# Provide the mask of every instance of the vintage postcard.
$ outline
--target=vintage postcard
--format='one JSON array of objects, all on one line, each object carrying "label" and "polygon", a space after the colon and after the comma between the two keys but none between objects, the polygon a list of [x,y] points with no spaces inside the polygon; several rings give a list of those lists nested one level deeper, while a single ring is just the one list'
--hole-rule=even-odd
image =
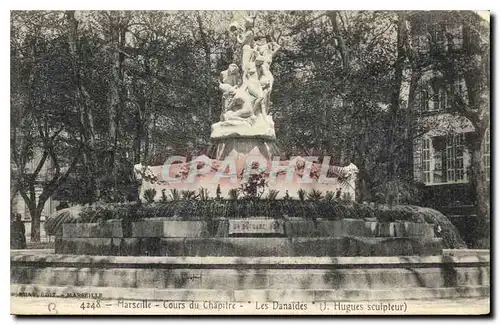
[{"label": "vintage postcard", "polygon": [[11,180],[10,269],[11,314],[20,315],[424,315],[484,315],[490,313],[490,186],[491,182],[490,91],[490,17],[487,11],[84,11],[10,11]]}]

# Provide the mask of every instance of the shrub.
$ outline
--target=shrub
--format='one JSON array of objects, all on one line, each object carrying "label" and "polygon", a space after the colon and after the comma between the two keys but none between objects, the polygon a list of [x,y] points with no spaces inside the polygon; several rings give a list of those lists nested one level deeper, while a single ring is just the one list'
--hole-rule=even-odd
[{"label": "shrub", "polygon": [[308,193],[307,197],[309,200],[318,201],[322,199],[323,197],[322,191],[314,189],[309,193]]},{"label": "shrub", "polygon": [[230,200],[237,200],[239,196],[239,190],[237,189],[230,189],[228,193]]},{"label": "shrub", "polygon": [[277,190],[270,189],[268,194],[267,197],[268,200],[276,200],[277,196],[279,193],[279,191]]},{"label": "shrub", "polygon": [[249,175],[249,179],[244,183],[241,184],[240,189],[241,192],[244,197],[253,198],[260,198],[264,192],[267,185],[267,175],[265,171]]},{"label": "shrub", "polygon": [[221,191],[220,184],[218,184],[216,190],[216,197],[217,199],[221,199]]},{"label": "shrub", "polygon": [[144,199],[149,203],[150,203],[154,202],[156,194],[156,190],[154,189],[146,189],[143,194]]},{"label": "shrub", "polygon": [[165,192],[166,192],[166,189],[162,189],[162,195],[160,201],[163,202],[167,202],[168,200],[168,198]]},{"label": "shrub", "polygon": [[342,191],[341,187],[340,189],[339,187],[335,193],[335,198],[337,199],[341,199]]},{"label": "shrub", "polygon": [[183,190],[185,191],[181,191],[181,195],[183,200],[193,200],[197,199],[198,196],[197,196],[195,191],[193,190]]},{"label": "shrub", "polygon": [[352,202],[352,197],[351,193],[347,192],[346,192],[342,194],[342,200],[348,202]]},{"label": "shrub", "polygon": [[181,199],[181,197],[180,193],[178,189],[170,189],[170,194],[171,198],[173,201],[177,201]]},{"label": "shrub", "polygon": [[297,193],[300,201],[304,201],[306,197],[306,191],[303,189],[299,189]]},{"label": "shrub", "polygon": [[405,204],[412,204],[419,203],[422,198],[422,194],[420,190],[416,184],[399,179],[396,178],[386,181],[379,185],[374,187],[375,197],[378,202],[386,204],[390,206],[394,205]]},{"label": "shrub", "polygon": [[48,218],[45,223],[45,227],[47,234],[52,235],[62,235],[62,223],[73,223],[78,221],[82,222],[83,218],[83,212],[84,208],[79,205],[76,206],[67,208],[56,211],[53,215]]},{"label": "shrub", "polygon": [[410,213],[412,217],[412,221],[415,222],[416,218],[420,218],[426,223],[430,224],[434,224],[437,228],[441,229],[440,233],[435,235],[439,235],[443,240],[443,247],[446,248],[458,249],[461,248],[467,248],[467,246],[460,236],[456,228],[447,217],[440,212],[434,209],[416,206],[409,206],[401,205],[394,208],[400,211],[404,210]]},{"label": "shrub", "polygon": [[208,189],[204,189],[206,188],[201,187],[198,192],[198,196],[200,200],[208,200],[209,198],[209,193]]},{"label": "shrub", "polygon": [[327,191],[324,198],[327,201],[331,201],[335,199],[335,193],[331,191]]}]

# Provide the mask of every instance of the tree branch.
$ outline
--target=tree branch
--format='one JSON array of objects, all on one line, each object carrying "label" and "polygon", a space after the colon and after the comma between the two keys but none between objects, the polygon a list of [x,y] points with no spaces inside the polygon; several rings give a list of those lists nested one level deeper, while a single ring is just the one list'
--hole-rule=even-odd
[{"label": "tree branch", "polygon": [[48,156],[48,153],[45,149],[42,156],[42,157],[39,162],[35,170],[34,170],[32,175],[31,175],[33,182],[35,182],[38,175],[42,168],[45,163]]},{"label": "tree branch", "polygon": [[450,110],[451,112],[455,112],[461,114],[471,122],[476,130],[479,130],[480,128],[478,115],[467,107],[467,105],[460,94],[456,94],[453,90],[452,93],[454,105],[451,106],[455,109]]},{"label": "tree branch", "polygon": [[382,35],[391,27],[394,25],[391,23],[389,23],[387,27],[381,32],[374,36],[367,46],[367,50],[370,51],[374,45],[374,42]]},{"label": "tree branch", "polygon": [[60,185],[67,179],[69,175],[73,170],[75,168],[78,161],[79,160],[83,150],[83,144],[79,146],[76,154],[65,173],[60,177],[60,173],[55,177],[44,187],[42,192],[39,197],[37,207],[37,209],[41,209],[44,205],[47,200]]}]

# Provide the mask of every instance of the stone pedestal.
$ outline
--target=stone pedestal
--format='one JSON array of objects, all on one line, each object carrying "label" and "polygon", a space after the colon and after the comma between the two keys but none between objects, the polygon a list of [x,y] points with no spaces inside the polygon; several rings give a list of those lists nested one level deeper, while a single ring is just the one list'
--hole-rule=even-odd
[{"label": "stone pedestal", "polygon": [[276,139],[273,120],[271,116],[260,114],[260,115],[244,119],[235,119],[218,122],[212,125],[211,140],[215,145],[217,149],[214,158],[222,160],[231,155],[236,156],[246,155],[257,148],[261,155],[269,159],[276,155],[279,155],[279,150],[276,144]]},{"label": "stone pedestal", "polygon": [[215,158],[219,160],[223,160],[229,156],[233,156],[248,155],[251,151],[255,152],[256,148],[263,157],[270,159],[274,156],[279,156],[279,149],[275,140],[269,137],[246,137],[236,136],[234,137],[228,137],[216,139],[212,139],[216,148]]}]

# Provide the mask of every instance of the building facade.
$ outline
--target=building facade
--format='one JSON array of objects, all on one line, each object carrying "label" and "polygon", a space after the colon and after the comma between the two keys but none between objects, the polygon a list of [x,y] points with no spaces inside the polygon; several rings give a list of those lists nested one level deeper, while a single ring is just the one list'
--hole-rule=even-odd
[{"label": "building facade", "polygon": [[[467,119],[451,112],[460,111],[454,108],[453,94],[458,94],[467,102],[467,86],[464,80],[457,80],[452,83],[436,69],[432,69],[423,73],[415,89],[414,109],[418,112],[418,125],[422,128],[414,142],[413,153],[413,175],[415,181],[425,186],[424,204],[431,206],[449,214],[474,214],[475,197],[471,182],[471,154],[467,145],[469,133],[474,132],[473,124]],[[412,43],[418,54],[431,62],[448,59],[450,54],[464,53],[464,46],[471,43],[471,33],[478,33],[479,20],[464,20],[452,19],[445,13],[437,12],[426,16],[426,21],[413,31]],[[488,129],[483,142],[485,172],[489,181],[491,172],[490,157],[490,133]],[[447,211],[449,207],[461,207],[463,210]],[[470,212],[463,212],[469,208]]]}]

